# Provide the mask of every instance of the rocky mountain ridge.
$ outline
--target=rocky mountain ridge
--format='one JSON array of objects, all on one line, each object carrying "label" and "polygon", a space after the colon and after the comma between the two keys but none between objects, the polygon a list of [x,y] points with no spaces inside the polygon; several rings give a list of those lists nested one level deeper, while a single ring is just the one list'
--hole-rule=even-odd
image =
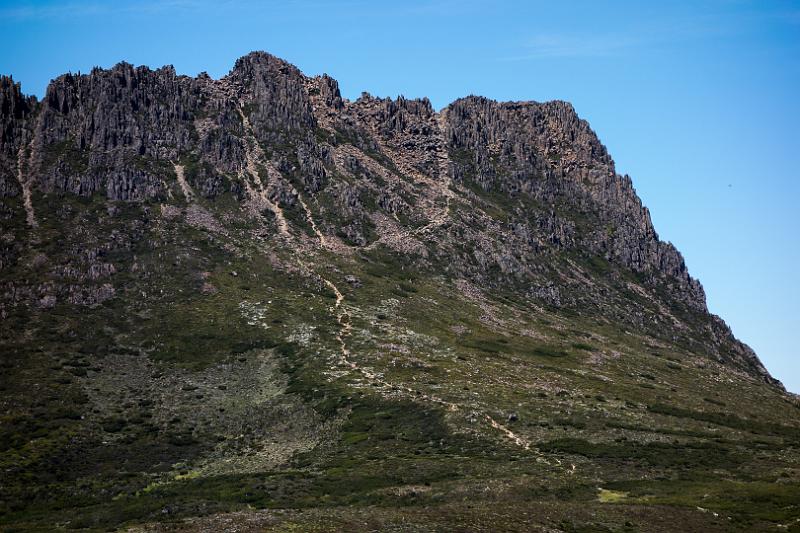
[{"label": "rocky mountain ridge", "polygon": [[[480,241],[488,232],[495,241],[461,254],[451,266],[485,282],[487,270],[498,269],[502,278],[541,282],[540,294],[558,291],[531,266],[528,258],[557,250],[589,252],[646,277],[648,285],[665,284],[672,299],[705,314],[705,296],[701,284],[689,275],[681,255],[671,244],[661,241],[628,176],[617,175],[612,159],[589,126],[567,102],[497,102],[480,97],[461,98],[437,113],[428,100],[382,99],[365,94],[353,103],[342,98],[335,80],[327,76],[305,77],[297,68],[269,54],[257,52],[239,59],[231,72],[222,79],[179,76],[171,66],[155,70],[123,64],[81,75],[66,74],[52,81],[42,102],[23,95],[18,84],[4,76],[1,95],[2,121],[0,191],[4,197],[30,198],[31,193],[86,196],[100,195],[113,202],[164,202],[176,194],[177,167],[187,167],[186,184],[207,200],[229,194],[242,204],[255,200],[277,207],[294,207],[300,195],[312,201],[327,187],[332,201],[331,219],[344,214],[349,224],[323,223],[324,232],[358,248],[391,241],[405,230],[434,223],[437,202],[471,202],[487,193],[502,195],[510,204],[520,197],[535,204],[535,208],[518,207],[504,222],[465,213],[466,227],[448,226],[446,212],[437,230],[444,249],[432,253],[446,256],[459,253],[452,248],[452,240]],[[248,184],[248,142],[263,148],[268,176]],[[730,342],[734,358],[770,379],[751,350],[737,342]],[[723,323],[712,316],[709,326],[716,337],[731,337]],[[29,224],[36,224],[35,208],[26,207]],[[349,174],[364,179],[354,184],[343,178]],[[381,174],[389,174],[396,183],[389,185]],[[366,194],[376,205],[365,208]]]},{"label": "rocky mountain ridge", "polygon": [[308,75],[270,54],[255,52],[239,59],[228,75],[220,79],[126,65],[56,78],[41,101],[27,96],[9,76],[0,81],[0,529],[319,531],[669,531],[792,530],[800,521],[800,405],[706,306],[702,286],[688,272],[679,251],[660,239],[628,176],[619,175],[607,150],[568,102],[500,102],[469,95],[436,112],[427,99],[343,98],[334,78]]}]

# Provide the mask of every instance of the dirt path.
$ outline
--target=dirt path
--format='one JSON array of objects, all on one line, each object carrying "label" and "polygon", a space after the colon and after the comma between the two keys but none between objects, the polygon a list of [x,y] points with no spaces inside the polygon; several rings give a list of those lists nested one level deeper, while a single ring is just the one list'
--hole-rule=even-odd
[{"label": "dirt path", "polygon": [[[449,159],[445,134],[446,116],[444,112],[436,114],[437,148],[438,172],[436,177],[427,176],[406,162],[403,157],[385,143],[374,125],[370,126],[371,133],[381,152],[388,155],[402,173],[418,182],[426,184],[434,193],[431,198],[426,198],[430,205],[422,207],[429,213],[429,223],[424,226],[409,232],[414,235],[425,233],[444,224],[450,216],[450,207],[451,199],[455,196],[450,187],[451,181],[449,177]],[[440,197],[445,197],[445,206],[441,207],[436,205],[436,200]]]},{"label": "dirt path", "polygon": [[[342,364],[348,367],[352,370],[361,370],[356,364],[349,359],[350,353],[347,347],[346,339],[349,335],[352,329],[350,313],[343,304],[345,297],[334,282],[318,274],[325,285],[331,289],[335,294],[336,300],[331,310],[335,314],[339,329],[336,335],[336,338],[340,345],[340,360]],[[313,218],[312,213],[303,199],[298,194],[298,200],[304,211],[307,220],[323,249],[327,248],[327,242],[324,235],[317,226]],[[298,259],[301,267],[307,270],[312,271],[305,263]]]},{"label": "dirt path", "polygon": [[[385,380],[375,373],[360,366],[350,358],[350,352],[347,346],[347,339],[352,331],[351,316],[344,303],[346,298],[334,282],[320,275],[324,284],[332,290],[336,298],[335,302],[331,309],[335,315],[339,328],[336,338],[340,345],[340,352],[339,359],[341,364],[353,371],[360,373],[364,378],[385,388],[402,391],[414,398],[438,404],[453,412],[461,410],[459,405],[409,387],[391,383]],[[536,453],[538,461],[551,464],[538,450],[532,447],[530,442],[515,433],[495,420],[486,413],[485,417],[491,427],[501,432],[516,445],[524,449]],[[318,230],[311,213],[304,201],[300,199],[308,221],[323,248],[325,247],[325,236]],[[304,268],[308,268],[306,264],[301,264]],[[560,466],[560,460],[555,460]]]},{"label": "dirt path", "polygon": [[[444,406],[453,411],[458,410],[458,405],[411,388],[394,384],[383,379],[376,373],[362,367],[350,358],[351,354],[346,341],[352,330],[351,315],[344,303],[346,298],[334,282],[318,274],[325,285],[335,294],[336,300],[331,310],[335,315],[339,328],[336,338],[340,345],[339,361],[341,365],[361,374],[364,378],[385,388],[404,391],[413,397],[433,402]],[[326,247],[326,239],[317,226],[313,219],[313,215],[305,202],[298,196],[299,201],[304,210],[308,222],[318,239],[322,248]],[[306,264],[298,259],[301,268],[308,271],[314,271]]]},{"label": "dirt path", "polygon": [[446,111],[444,110],[436,115],[438,148],[436,154],[438,165],[438,172],[437,179],[433,181],[434,187],[440,197],[445,197],[445,205],[441,212],[434,216],[430,223],[414,231],[415,234],[421,234],[426,233],[445,224],[450,217],[451,201],[454,196],[454,194],[451,188],[452,180],[449,174],[449,165],[450,161],[447,149],[447,141],[445,136],[446,126]]},{"label": "dirt path", "polygon": [[[434,230],[448,223],[451,216],[451,204],[456,195],[451,188],[452,182],[449,170],[450,158],[447,150],[446,129],[446,112],[442,111],[436,115],[437,159],[437,175],[433,177],[427,176],[397,157],[393,150],[382,141],[378,132],[373,128],[372,133],[381,151],[392,156],[400,171],[418,182],[425,183],[433,193],[427,200],[428,205],[423,207],[428,217],[429,223],[415,229],[406,228],[387,236],[383,236],[366,247],[367,250],[374,248],[388,239],[405,239],[411,237],[425,236]],[[371,158],[361,154],[373,167],[377,165]],[[438,206],[436,201],[444,197],[444,206]],[[379,174],[385,173],[385,169],[381,167]]]},{"label": "dirt path", "polygon": [[[299,202],[305,213],[306,218],[310,225],[314,233],[318,239],[323,249],[326,249],[328,245],[326,238],[318,228],[314,220],[311,212],[308,206],[299,194],[297,196]],[[338,289],[334,292],[338,293]],[[341,296],[341,293],[338,294]],[[338,299],[337,302],[338,305]]]},{"label": "dirt path", "polygon": [[275,216],[280,234],[287,237],[290,236],[288,224],[281,208],[278,204],[270,200],[265,187],[260,177],[258,170],[258,161],[262,162],[269,172],[270,169],[262,150],[255,137],[252,126],[241,108],[237,108],[243,124],[246,136],[245,140],[246,160],[246,172],[249,173],[255,186],[251,185],[249,180],[244,180],[247,191],[250,198],[255,201],[257,211],[264,207],[268,208]]},{"label": "dirt path", "polygon": [[36,219],[32,201],[30,177],[26,177],[23,167],[25,158],[25,146],[20,146],[18,153],[18,175],[17,177],[22,189],[23,204],[26,214],[26,220],[28,225],[32,228],[38,227],[38,223]]},{"label": "dirt path", "polygon": [[[335,294],[335,302],[330,308],[339,327],[336,337],[339,347],[339,364],[358,374],[373,384],[377,384],[386,389],[405,392],[413,399],[439,404],[451,412],[460,411],[462,406],[413,388],[388,382],[378,374],[361,366],[353,360],[347,342],[352,330],[352,316],[345,303],[345,296],[333,281],[317,273],[321,280]],[[437,193],[436,197],[445,197],[445,206],[432,216],[430,223],[413,231],[403,232],[407,235],[425,233],[446,223],[450,216],[450,204],[454,194],[450,187],[449,164],[444,134],[445,128],[445,117],[441,113],[437,117],[439,127],[440,143],[438,179],[432,179],[414,170],[404,169],[420,180],[429,184]],[[252,177],[255,189],[248,184],[248,193],[259,199],[275,213],[282,234],[291,237],[286,220],[280,207],[268,199],[266,192],[258,174],[257,161],[266,162],[256,140],[249,121],[240,108],[239,110],[247,134],[246,145],[247,171]],[[523,449],[537,454],[537,460],[551,464],[528,441],[513,432],[487,414],[485,418],[491,427],[499,431],[512,442]],[[296,196],[308,222],[322,249],[330,249],[329,241],[316,224],[312,212],[300,194]],[[302,270],[311,273],[316,271],[308,264],[298,257],[297,262]],[[430,200],[435,204],[435,198]]]},{"label": "dirt path", "polygon": [[185,198],[188,203],[194,201],[194,193],[185,178],[184,171],[184,166],[174,163],[173,164],[176,175],[177,180],[180,186]]},{"label": "dirt path", "polygon": [[[347,339],[352,332],[351,315],[345,304],[345,297],[334,282],[320,275],[323,282],[335,295],[336,299],[331,309],[339,326],[336,338],[340,346],[339,360],[341,365],[360,374],[369,381],[388,389],[402,391],[413,398],[438,404],[453,412],[461,410],[461,406],[457,404],[406,386],[390,383],[371,370],[365,369],[352,360],[350,351],[347,345]],[[537,461],[551,464],[530,442],[510,430],[486,413],[485,418],[493,428],[499,431],[516,445],[537,455]],[[445,223],[449,217],[450,199],[454,194],[450,189],[450,179],[438,180],[437,188],[446,199],[446,207],[428,224],[412,233],[422,233]],[[303,199],[299,194],[298,199],[304,211],[307,220],[322,248],[327,248],[327,240],[314,221],[312,213]],[[446,153],[445,145],[441,145],[443,152],[440,156],[440,176],[448,176],[449,160]],[[444,141],[444,128],[440,117],[440,134]],[[302,268],[312,271],[307,265],[298,260]],[[559,465],[561,461],[555,460]]]},{"label": "dirt path", "polygon": [[[360,366],[350,358],[350,354],[346,340],[349,336],[352,329],[350,313],[344,305],[345,297],[335,284],[328,279],[320,276],[325,284],[334,292],[336,299],[332,309],[336,316],[336,320],[340,327],[336,337],[340,345],[340,363],[350,369],[359,373],[373,383],[377,383],[386,388],[403,391],[414,398],[438,404],[453,412],[459,411],[461,406],[453,402],[447,401],[437,397],[406,386],[393,384],[385,380],[375,373]],[[486,413],[485,418],[491,427],[499,431],[514,444],[527,451],[534,453],[537,457],[537,461],[545,464],[552,465],[549,459],[526,439],[518,435],[497,421]],[[557,458],[553,458],[555,463],[560,466],[562,462]],[[575,470],[574,464],[571,471]]]},{"label": "dirt path", "polygon": [[492,427],[502,432],[503,433],[516,444],[526,450],[529,450],[531,446],[529,441],[521,437],[516,434],[487,414],[485,417]]}]

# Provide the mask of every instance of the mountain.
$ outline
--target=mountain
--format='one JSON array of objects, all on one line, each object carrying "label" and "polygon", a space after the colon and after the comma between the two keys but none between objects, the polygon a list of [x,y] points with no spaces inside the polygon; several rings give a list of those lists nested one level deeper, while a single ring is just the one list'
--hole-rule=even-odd
[{"label": "mountain", "polygon": [[126,64],[53,79],[42,101],[25,95],[11,77],[0,77],[0,294],[2,389],[0,524],[9,529],[258,530],[383,530],[700,531],[800,528],[800,405],[719,318],[708,312],[702,285],[690,275],[676,247],[660,240],[630,178],[617,174],[612,157],[568,102],[499,102],[476,96],[463,97],[436,113],[428,99],[342,98],[336,81],[328,76],[307,77],[294,66],[261,51],[240,58],[224,78],[179,76],[171,66],[155,70]]}]

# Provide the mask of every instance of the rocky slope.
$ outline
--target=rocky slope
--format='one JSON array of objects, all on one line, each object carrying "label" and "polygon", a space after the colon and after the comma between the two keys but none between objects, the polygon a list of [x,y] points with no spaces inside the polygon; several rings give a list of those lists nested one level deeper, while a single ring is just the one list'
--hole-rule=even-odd
[{"label": "rocky slope", "polygon": [[[334,529],[351,529],[360,505],[378,505],[387,515],[370,528],[416,519],[451,528],[444,516],[474,514],[457,502],[477,493],[476,508],[495,505],[509,529],[532,521],[512,511],[535,502],[561,518],[536,521],[546,528],[583,527],[598,520],[612,529],[637,513],[670,530],[663,505],[699,507],[692,495],[683,501],[670,490],[706,490],[691,474],[714,472],[719,487],[742,486],[742,470],[749,476],[745,501],[766,497],[779,511],[759,514],[746,505],[731,511],[721,490],[716,505],[747,528],[795,518],[799,509],[779,505],[797,491],[797,404],[720,319],[708,312],[701,284],[689,275],[680,252],[659,238],[628,176],[617,175],[613,160],[590,127],[567,102],[498,102],[470,95],[436,112],[427,99],[342,98],[335,80],[327,76],[308,77],[279,58],[258,51],[243,57],[222,80],[126,65],[53,79],[42,101],[24,95],[10,77],[0,77],[0,316],[4,319],[2,465],[8,476],[0,491],[5,522],[37,528],[55,519],[48,512],[72,500],[69,524],[103,527],[238,509],[244,505],[288,509],[336,507]],[[679,511],[690,527],[729,527],[718,515]],[[299,513],[285,519],[311,525],[322,515]],[[632,486],[640,477],[669,480],[655,486]],[[256,528],[280,519],[268,513],[253,519]],[[577,512],[586,505],[596,506],[602,521]],[[432,518],[416,510],[434,505],[444,514]],[[453,472],[457,456],[472,459]],[[188,522],[185,527],[225,527]]]}]

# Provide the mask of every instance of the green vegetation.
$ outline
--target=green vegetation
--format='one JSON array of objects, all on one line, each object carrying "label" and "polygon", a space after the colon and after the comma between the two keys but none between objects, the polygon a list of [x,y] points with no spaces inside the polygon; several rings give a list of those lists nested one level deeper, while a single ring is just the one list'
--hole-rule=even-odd
[{"label": "green vegetation", "polygon": [[755,420],[749,420],[730,413],[709,412],[684,409],[662,404],[655,404],[648,407],[651,412],[683,418],[688,418],[727,427],[751,432],[756,434],[760,434],[784,437],[794,443],[800,443],[800,428]]},{"label": "green vegetation", "polygon": [[543,451],[580,455],[589,458],[604,461],[630,463],[681,470],[690,469],[696,472],[701,469],[733,469],[744,461],[744,457],[738,454],[729,447],[713,442],[690,442],[672,443],[660,442],[638,443],[634,441],[621,443],[591,443],[583,439],[567,438],[539,444],[538,448]]},{"label": "green vegetation", "polygon": [[89,159],[89,150],[76,147],[74,140],[68,138],[63,141],[49,145],[44,149],[43,164],[44,168],[49,168],[59,163],[64,164],[67,168],[70,175],[79,175],[83,173],[88,169]]},{"label": "green vegetation", "polygon": [[[498,283],[488,273],[484,284],[455,275],[433,244],[424,258],[378,245],[342,254],[308,246],[315,236],[302,209],[285,208],[293,238],[291,247],[274,238],[272,222],[247,217],[230,199],[196,199],[225,233],[191,221],[182,198],[165,210],[158,204],[118,204],[112,211],[102,198],[33,198],[41,219],[35,248],[15,229],[16,257],[4,271],[4,280],[22,287],[58,288],[48,306],[7,306],[0,335],[0,388],[5,402],[0,424],[0,530],[111,529],[158,521],[209,520],[207,529],[225,529],[213,520],[218,512],[247,511],[267,529],[327,530],[400,529],[414,523],[441,530],[520,530],[537,523],[565,531],[764,530],[795,527],[800,497],[797,407],[776,389],[718,365],[700,349],[702,318],[677,305],[669,310],[688,325],[673,344],[660,324],[620,327],[618,313],[657,313],[653,302],[625,286],[640,279],[599,257],[569,255],[529,259],[543,276],[590,276],[612,296],[607,307],[584,305],[580,288],[563,283],[560,307],[531,297],[524,279]],[[480,196],[497,221],[541,210],[532,198],[510,198],[481,189]],[[357,220],[335,218],[332,198],[323,192],[308,204],[318,225],[328,233]],[[181,159],[190,182],[204,170],[188,155]],[[345,298],[338,308],[333,283]]]}]

